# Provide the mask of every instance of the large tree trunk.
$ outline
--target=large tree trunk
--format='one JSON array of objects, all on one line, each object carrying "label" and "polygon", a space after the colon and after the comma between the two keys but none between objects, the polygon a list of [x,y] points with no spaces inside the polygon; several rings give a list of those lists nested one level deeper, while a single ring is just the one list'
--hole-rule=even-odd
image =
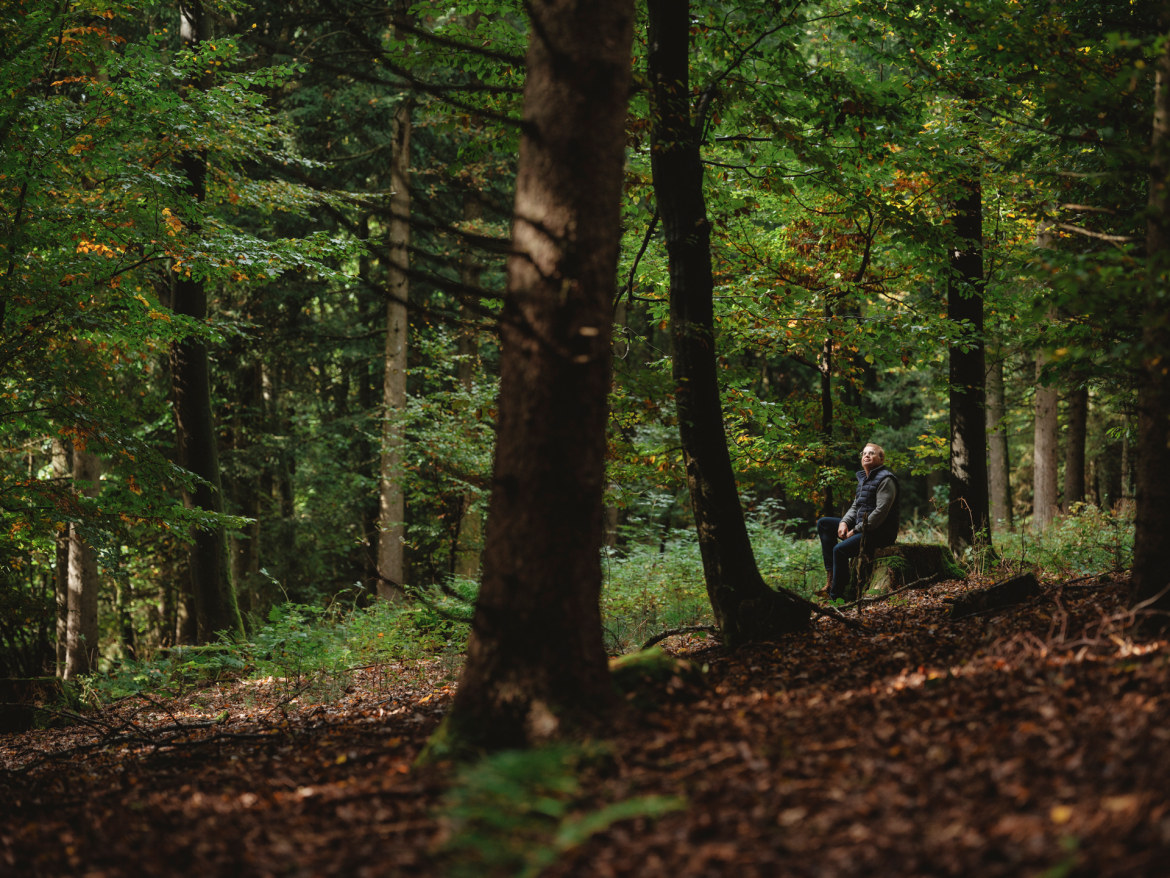
[{"label": "large tree trunk", "polygon": [[411,102],[403,99],[396,111],[393,126],[394,155],[391,170],[391,215],[389,233],[385,354],[383,389],[383,421],[380,488],[380,516],[378,550],[378,595],[384,599],[394,601],[402,599],[405,579],[405,506],[404,429],[407,389],[407,337],[408,323],[410,216],[409,170],[410,164]]},{"label": "large tree trunk", "polygon": [[808,625],[811,605],[792,593],[769,589],[759,573],[748,536],[726,440],[716,368],[709,224],[704,203],[698,133],[691,121],[689,78],[689,4],[678,0],[649,0],[649,70],[653,92],[651,155],[655,194],[666,240],[669,261],[674,380],[679,429],[709,598],[724,641],[733,644],[772,638]]},{"label": "large tree trunk", "polygon": [[[201,338],[192,336],[174,343],[171,353],[173,405],[179,465],[194,474],[200,481],[183,489],[185,506],[216,514],[223,511],[222,487],[215,425],[211,402],[210,365],[206,345]],[[187,602],[194,616],[184,633],[198,642],[211,641],[220,631],[242,632],[242,625],[231,579],[226,536],[223,526],[214,524],[192,529],[188,563]],[[203,323],[207,316],[207,296],[203,281],[187,276],[178,276],[172,286],[172,309],[177,313]],[[198,44],[210,39],[210,20],[197,0],[181,5],[184,42],[198,51]],[[206,193],[207,158],[197,150],[184,152],[179,167],[187,182],[188,195],[196,202],[202,202]],[[187,217],[188,226],[198,229],[198,218]],[[199,87],[207,87],[209,82],[200,82]]]},{"label": "large tree trunk", "polygon": [[[1147,237],[1146,317],[1142,335],[1142,375],[1138,395],[1138,445],[1137,449],[1136,524],[1133,572],[1133,605],[1141,609],[1148,626],[1162,631],[1170,627],[1170,553],[1166,547],[1166,534],[1170,532],[1170,403],[1170,370],[1166,356],[1170,349],[1170,129],[1170,43],[1166,43],[1157,62],[1154,121],[1152,134]],[[1163,13],[1160,22],[1163,31],[1170,30],[1170,13]]]},{"label": "large tree trunk", "polygon": [[1068,392],[1067,426],[1065,450],[1063,509],[1066,514],[1071,512],[1076,504],[1085,502],[1085,468],[1089,396],[1087,388],[1081,387]]},{"label": "large tree trunk", "polygon": [[[82,534],[76,521],[69,524],[66,648],[63,677],[68,680],[95,670],[98,652],[98,570],[96,553]],[[96,497],[100,488],[101,467],[100,459],[88,452],[75,447],[73,454],[73,479],[78,493],[88,497]]]},{"label": "large tree trunk", "polygon": [[1004,364],[1001,353],[997,349],[987,373],[987,420],[986,427],[988,436],[989,486],[990,517],[993,533],[1011,531],[1014,525],[1010,481],[1010,464],[1006,420],[1006,407],[1004,373]]},{"label": "large tree trunk", "polygon": [[982,188],[979,174],[973,169],[953,207],[955,239],[951,250],[947,300],[949,320],[963,326],[961,343],[952,345],[949,352],[950,458],[948,533],[950,548],[955,554],[989,540],[989,511],[986,438],[984,325],[983,300]]},{"label": "large tree trunk", "polygon": [[526,744],[603,714],[614,699],[601,632],[600,599],[607,411],[611,374],[611,315],[620,232],[620,203],[634,10],[632,0],[533,0],[528,6],[531,24],[508,287],[502,316],[498,428],[481,588],[459,690],[434,750],[453,741],[492,749]]},{"label": "large tree trunk", "polygon": [[1032,522],[1033,530],[1039,533],[1047,529],[1055,516],[1058,504],[1058,454],[1059,450],[1058,395],[1057,390],[1042,383],[1042,370],[1049,357],[1046,351],[1041,350],[1036,356],[1036,377],[1034,407],[1033,490],[1033,511]]}]

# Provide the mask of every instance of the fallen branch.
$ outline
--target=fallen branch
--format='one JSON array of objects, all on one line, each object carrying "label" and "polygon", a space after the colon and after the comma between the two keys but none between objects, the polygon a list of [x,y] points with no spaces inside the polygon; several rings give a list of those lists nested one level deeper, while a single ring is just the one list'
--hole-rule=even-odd
[{"label": "fallen branch", "polygon": [[857,604],[847,605],[840,608],[830,605],[823,606],[812,603],[813,612],[819,615],[824,616],[839,622],[852,629],[864,631],[866,627],[858,620],[847,617],[840,611],[851,606],[855,606]]},{"label": "fallen branch", "polygon": [[672,629],[662,632],[654,636],[644,643],[641,648],[643,651],[672,636],[703,632],[718,635],[718,629],[714,626],[708,626],[690,626]]}]

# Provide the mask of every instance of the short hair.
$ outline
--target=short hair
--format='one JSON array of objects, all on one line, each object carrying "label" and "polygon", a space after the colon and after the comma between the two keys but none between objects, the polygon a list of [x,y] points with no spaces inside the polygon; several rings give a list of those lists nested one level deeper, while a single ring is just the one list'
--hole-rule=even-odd
[{"label": "short hair", "polygon": [[863,452],[865,447],[872,447],[876,452],[880,460],[884,463],[884,450],[881,446],[876,443],[872,442],[867,442],[865,446],[863,446]]}]

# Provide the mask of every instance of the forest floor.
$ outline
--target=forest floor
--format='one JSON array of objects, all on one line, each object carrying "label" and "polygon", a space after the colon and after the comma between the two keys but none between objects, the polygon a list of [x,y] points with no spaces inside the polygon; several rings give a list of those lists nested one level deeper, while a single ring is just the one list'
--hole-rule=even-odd
[{"label": "forest floor", "polygon": [[417,769],[413,761],[451,700],[451,667],[433,663],[356,669],[335,693],[298,694],[286,680],[208,686],[175,699],[133,697],[67,728],[0,735],[0,874],[27,876],[377,876],[381,875],[716,876],[1170,876],[1170,643],[1135,638],[1128,625],[1124,578],[1041,583],[1041,595],[1011,609],[952,620],[949,602],[976,582],[946,583],[850,611],[861,630],[827,618],[779,644],[729,651],[702,640],[674,637],[663,645],[693,670],[635,696],[604,741],[575,751],[552,751],[560,769],[538,756],[492,765],[496,775],[455,774],[445,765]]}]

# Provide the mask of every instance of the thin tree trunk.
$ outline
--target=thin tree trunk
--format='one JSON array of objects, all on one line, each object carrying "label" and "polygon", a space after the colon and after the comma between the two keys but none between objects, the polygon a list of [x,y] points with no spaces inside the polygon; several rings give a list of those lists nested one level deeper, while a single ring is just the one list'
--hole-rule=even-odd
[{"label": "thin tree trunk", "polygon": [[[261,476],[259,472],[244,472],[230,482],[228,489],[232,498],[234,511],[250,520],[228,539],[231,565],[231,578],[235,584],[241,611],[245,614],[259,608],[261,581],[261,521],[263,517],[261,502]],[[229,446],[235,455],[247,455],[255,449],[253,437],[262,426],[264,409],[263,378],[264,365],[259,362],[250,362],[236,369],[235,389],[237,396],[234,416],[231,423]]]},{"label": "thin tree trunk", "polygon": [[[64,679],[70,679],[89,673],[96,668],[98,652],[98,572],[96,552],[81,533],[78,523],[73,521],[69,526],[67,625]],[[76,448],[73,452],[73,478],[78,494],[89,497],[96,497],[100,488],[101,467],[100,460],[89,452]]]},{"label": "thin tree trunk", "polygon": [[[825,335],[818,365],[820,376],[821,420],[821,430],[825,446],[825,456],[821,463],[822,467],[829,468],[833,454],[834,413],[832,392],[833,349],[832,322],[833,314],[832,303],[827,292],[823,308]],[[820,516],[840,514],[840,510],[836,510],[832,485],[828,484],[825,488]]]},{"label": "thin tree trunk", "polygon": [[1076,505],[1085,502],[1085,470],[1089,396],[1087,388],[1079,387],[1069,392],[1068,399],[1064,473],[1063,510],[1066,514],[1071,513]]},{"label": "thin tree trunk", "polygon": [[1003,358],[998,350],[993,355],[987,378],[987,428],[989,451],[989,495],[993,533],[1011,531],[1014,525],[1011,494],[1009,449],[1006,425],[1006,408]]},{"label": "thin tree trunk", "polygon": [[[67,656],[68,630],[69,582],[68,578],[70,537],[68,529],[58,535],[55,545],[56,664],[56,676],[64,676]],[[52,464],[53,476],[58,484],[64,484],[70,475],[71,465],[68,445],[58,437],[52,444]]]},{"label": "thin tree trunk", "polygon": [[[483,538],[483,522],[476,491],[468,490],[463,493],[453,555],[452,571],[457,578],[478,579],[480,569]],[[479,367],[479,349],[475,316],[465,304],[461,309],[463,321],[457,340],[458,355],[457,376],[460,387],[466,392],[471,392]],[[460,268],[460,278],[465,297],[472,296],[479,287],[482,269],[473,246],[465,243]],[[463,202],[463,219],[473,229],[482,216],[482,205],[477,193],[466,193]]]},{"label": "thin tree trunk", "polygon": [[557,734],[563,723],[593,723],[609,709],[613,696],[602,638],[600,603],[606,439],[611,371],[611,311],[616,275],[634,8],[632,0],[535,0],[527,5],[531,22],[508,286],[501,321],[500,382],[497,437],[481,586],[463,673],[453,705],[432,753],[454,740],[493,749],[527,744]]},{"label": "thin tree trunk", "polygon": [[954,205],[954,241],[951,252],[947,302],[949,319],[964,326],[962,344],[952,344],[949,351],[950,417],[950,501],[948,509],[948,533],[950,548],[957,554],[967,547],[989,543],[989,511],[986,438],[984,325],[983,304],[982,186],[978,172],[972,169],[970,178],[962,182],[963,190]]},{"label": "thin tree trunk", "polygon": [[655,194],[664,230],[669,261],[674,385],[681,441],[709,599],[724,640],[730,645],[771,638],[808,625],[810,604],[790,592],[770,590],[759,573],[746,528],[726,440],[716,366],[709,222],[704,203],[698,133],[691,121],[689,78],[689,4],[678,0],[649,0],[649,69],[653,93],[651,153]]},{"label": "thin tree trunk", "polygon": [[1040,533],[1047,529],[1055,516],[1058,506],[1058,480],[1057,465],[1059,448],[1058,435],[1058,393],[1055,388],[1046,386],[1042,382],[1042,371],[1049,358],[1046,351],[1041,350],[1036,357],[1036,377],[1034,409],[1033,488],[1033,508],[1032,525],[1035,532]]},{"label": "thin tree trunk", "polygon": [[404,447],[404,423],[407,393],[410,214],[410,177],[411,100],[402,100],[394,116],[392,136],[394,147],[390,178],[392,193],[390,204],[385,354],[383,389],[383,419],[378,554],[378,595],[386,600],[396,601],[404,599],[406,526]]},{"label": "thin tree trunk", "polygon": [[[1164,42],[1157,64],[1151,151],[1149,210],[1147,224],[1147,305],[1142,337],[1142,378],[1138,393],[1138,431],[1134,561],[1132,605],[1141,608],[1146,626],[1163,631],[1170,627],[1170,553],[1166,547],[1166,534],[1170,532],[1170,413],[1170,374],[1166,359],[1170,346],[1170,310],[1166,306],[1166,291],[1170,286],[1170,93],[1170,42]],[[1160,23],[1163,32],[1170,31],[1170,13],[1162,12]]]}]

